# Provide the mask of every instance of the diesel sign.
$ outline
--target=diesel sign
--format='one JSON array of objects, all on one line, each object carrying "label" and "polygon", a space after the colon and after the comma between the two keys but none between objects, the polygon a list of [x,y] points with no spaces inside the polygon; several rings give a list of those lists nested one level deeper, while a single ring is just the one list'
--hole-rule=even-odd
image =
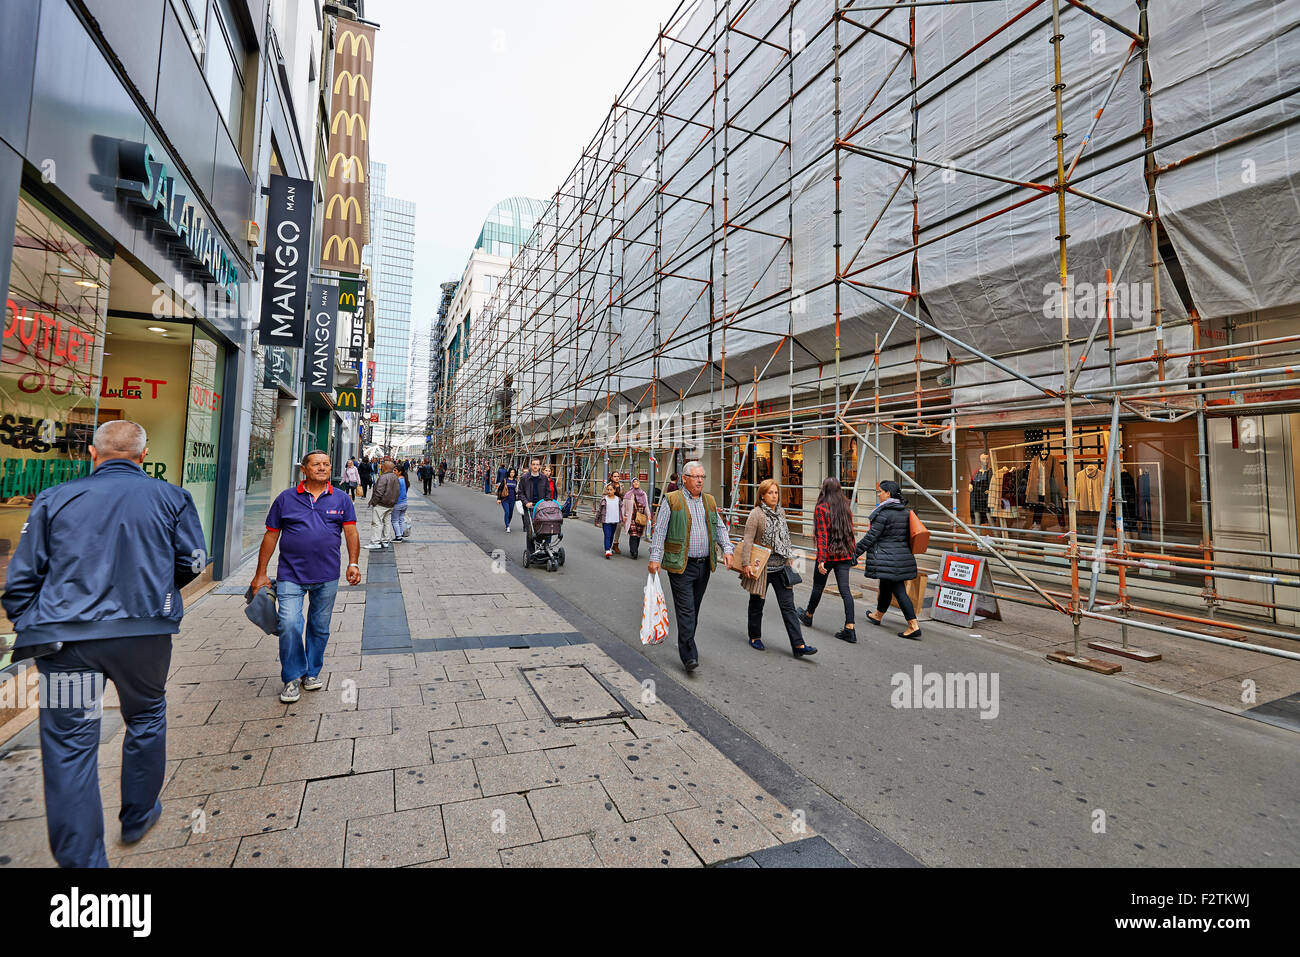
[{"label": "diesel sign", "polygon": [[259,325],[259,344],[301,348],[304,344],[303,320],[306,307],[313,193],[311,181],[272,174],[270,178],[270,194],[268,206],[268,241],[264,266],[262,307]]},{"label": "diesel sign", "polygon": [[356,309],[352,316],[350,327],[349,358],[353,360],[360,360],[364,358],[365,342],[366,302],[366,284],[361,282],[358,286]]}]

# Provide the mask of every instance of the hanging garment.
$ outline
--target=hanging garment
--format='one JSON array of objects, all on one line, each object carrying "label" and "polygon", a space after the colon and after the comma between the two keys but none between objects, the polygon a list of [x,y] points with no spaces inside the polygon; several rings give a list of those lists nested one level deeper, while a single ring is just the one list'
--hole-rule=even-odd
[{"label": "hanging garment", "polygon": [[1006,512],[1002,496],[1002,488],[1005,475],[1010,471],[1004,467],[992,472],[987,493],[990,513],[992,517],[1006,517]]},{"label": "hanging garment", "polygon": [[[1137,529],[1136,505],[1137,501],[1136,486],[1132,474],[1123,470],[1120,474],[1120,496],[1125,523],[1131,529]],[[1114,503],[1111,510],[1114,511]]]},{"label": "hanging garment", "polygon": [[1075,480],[1078,499],[1078,509],[1086,511],[1100,512],[1103,494],[1104,474],[1097,466],[1089,464],[1078,472]]},{"label": "hanging garment", "polygon": [[1151,493],[1151,480],[1150,473],[1144,469],[1139,473],[1137,493],[1137,511],[1140,524],[1144,534],[1149,534],[1153,531]]},{"label": "hanging garment", "polygon": [[1049,454],[1046,459],[1035,457],[1029,463],[1027,490],[1031,502],[1043,502],[1053,505],[1059,501],[1061,487],[1059,461],[1055,456]]},{"label": "hanging garment", "polygon": [[992,517],[1001,518],[1018,518],[1018,510],[1014,503],[1017,471],[1004,467],[994,472],[990,482],[988,494],[989,512]]}]

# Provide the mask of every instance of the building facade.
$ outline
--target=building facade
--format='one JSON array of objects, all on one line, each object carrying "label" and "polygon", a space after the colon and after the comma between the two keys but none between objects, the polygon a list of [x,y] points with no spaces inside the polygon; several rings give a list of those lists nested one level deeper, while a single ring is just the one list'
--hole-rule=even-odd
[{"label": "building facade", "polygon": [[1114,1],[1023,21],[1012,3],[907,5],[856,18],[845,3],[755,6],[738,30],[722,8],[698,5],[673,25],[673,44],[658,38],[562,184],[469,330],[451,314],[444,449],[464,462],[546,454],[575,493],[594,495],[609,471],[632,472],[660,486],[684,458],[700,458],[731,515],[742,518],[763,478],[778,478],[795,531],[812,532],[812,504],[828,475],[855,491],[859,520],[866,520],[879,479],[900,479],[942,548],[981,549],[1029,570],[1002,594],[1068,610],[1075,621],[1161,613],[1181,632],[1233,619],[1234,636],[1267,639],[1296,624],[1300,402],[1293,371],[1300,284],[1283,264],[1300,225],[1295,125],[1277,119],[1288,76],[1300,69],[1300,36],[1266,3],[1213,0],[1141,4]]},{"label": "building facade", "polygon": [[431,325],[429,338],[430,360],[428,384],[428,403],[429,415],[426,425],[426,456],[433,458],[435,451],[442,446],[443,419],[438,410],[443,389],[445,352],[443,346],[448,315],[459,283],[454,281],[440,284],[441,296],[436,316]]},{"label": "building facade", "polygon": [[[0,5],[0,84],[0,279],[7,291],[0,387],[0,427],[6,447],[0,457],[0,574],[15,548],[33,498],[43,489],[89,472],[88,443],[98,423],[125,417],[148,430],[147,474],[189,490],[203,521],[208,567],[193,589],[231,574],[258,547],[271,499],[297,479],[297,461],[305,446],[343,450],[356,432],[356,413],[345,429],[329,394],[304,392],[302,349],[271,350],[258,344],[269,183],[276,174],[314,182],[311,269],[319,262],[323,171],[337,21],[361,15],[361,0],[332,4],[305,0],[17,0]],[[336,387],[356,382],[356,364],[337,357]],[[0,638],[0,669],[8,661]]]},{"label": "building facade", "polygon": [[5,489],[0,551],[11,555],[31,501],[39,490],[90,470],[86,445],[97,424],[116,417],[137,420],[149,431],[149,474],[189,489],[202,516],[211,574],[221,578],[240,561],[247,510],[261,508],[270,489],[288,483],[294,451],[292,375],[283,389],[259,390],[261,355],[253,341],[262,270],[256,259],[265,207],[261,191],[272,171],[311,179],[314,155],[303,136],[312,121],[324,21],[319,5],[268,0],[154,0],[129,6],[100,0],[20,0],[0,8],[0,27],[8,51],[0,68],[6,93],[0,111],[0,278],[7,288],[4,361],[0,368],[0,413],[13,425],[3,475]]},{"label": "building facade", "polygon": [[497,291],[497,285],[509,270],[513,257],[528,241],[539,218],[548,206],[543,201],[521,197],[513,197],[498,202],[488,214],[460,279],[451,291],[451,300],[447,302],[448,284],[443,285],[444,300],[439,312],[443,319],[440,346],[442,356],[438,400],[438,427],[443,435],[440,445],[452,468],[466,475],[481,473],[477,455],[465,448],[450,453],[448,440],[455,430],[452,398],[459,369],[470,359],[473,335],[485,305]]},{"label": "building facade", "polygon": [[414,278],[414,247],[416,204],[387,194],[387,165],[373,160],[370,165],[370,206],[371,240],[364,257],[371,270],[377,303],[375,310],[375,370],[373,411],[380,416],[375,424],[375,439],[381,444],[405,438],[408,401],[412,295]]}]

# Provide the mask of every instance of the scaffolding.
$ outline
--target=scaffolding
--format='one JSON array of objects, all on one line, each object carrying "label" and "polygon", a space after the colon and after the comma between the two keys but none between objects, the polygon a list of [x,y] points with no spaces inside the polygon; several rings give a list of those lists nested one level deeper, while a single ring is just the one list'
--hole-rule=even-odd
[{"label": "scaffolding", "polygon": [[[910,2],[696,0],[679,5],[618,96],[475,323],[467,355],[438,395],[435,458],[448,458],[472,485],[499,462],[543,455],[572,494],[597,497],[607,475],[648,454],[651,484],[661,488],[679,455],[716,455],[731,521],[742,503],[740,476],[757,441],[790,446],[827,440],[832,476],[856,455],[854,494],[892,475],[946,521],[934,534],[949,550],[983,552],[1008,573],[994,584],[998,599],[1048,607],[1072,620],[1076,657],[1083,620],[1141,629],[1300,659],[1294,630],[1229,614],[1236,611],[1300,612],[1300,553],[1216,545],[1212,519],[1208,423],[1217,416],[1290,414],[1300,409],[1294,362],[1300,333],[1208,344],[1199,305],[1220,317],[1300,302],[1295,280],[1263,279],[1268,241],[1204,239],[1208,215],[1196,196],[1207,191],[1239,228],[1263,195],[1293,193],[1297,173],[1284,164],[1255,169],[1251,204],[1229,182],[1243,149],[1278,155],[1299,116],[1296,86],[1238,84],[1237,99],[1197,101],[1200,82],[1244,52],[1300,67],[1300,43],[1265,3],[1043,0],[917,0]],[[1059,421],[1065,475],[1059,534],[961,518],[957,433],[992,422],[1027,426]],[[1145,540],[1121,493],[1121,422],[1174,423],[1196,422],[1199,542]],[[896,439],[938,436],[952,451],[947,487],[923,488],[898,462]],[[1199,615],[1132,600],[1136,573],[1194,574],[1200,582]],[[1101,505],[1083,526],[1076,479],[1082,422],[1104,447]],[[1228,580],[1268,585],[1269,602],[1224,595]],[[1218,27],[1229,50],[1195,51]],[[1272,238],[1296,236],[1294,209]],[[1236,267],[1234,279],[1216,274],[1216,258]]]}]

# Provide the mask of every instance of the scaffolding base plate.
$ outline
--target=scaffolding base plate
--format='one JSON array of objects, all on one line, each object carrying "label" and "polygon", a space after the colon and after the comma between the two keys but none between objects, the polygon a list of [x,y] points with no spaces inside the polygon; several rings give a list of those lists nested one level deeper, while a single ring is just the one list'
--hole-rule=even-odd
[{"label": "scaffolding base plate", "polygon": [[1102,674],[1110,675],[1121,671],[1122,667],[1118,664],[1074,655],[1064,651],[1055,651],[1046,655],[1047,660],[1057,663],[1065,664]]},{"label": "scaffolding base plate", "polygon": [[1153,662],[1162,660],[1162,654],[1134,648],[1127,648],[1104,641],[1092,641],[1087,643],[1088,648],[1144,662]]}]

